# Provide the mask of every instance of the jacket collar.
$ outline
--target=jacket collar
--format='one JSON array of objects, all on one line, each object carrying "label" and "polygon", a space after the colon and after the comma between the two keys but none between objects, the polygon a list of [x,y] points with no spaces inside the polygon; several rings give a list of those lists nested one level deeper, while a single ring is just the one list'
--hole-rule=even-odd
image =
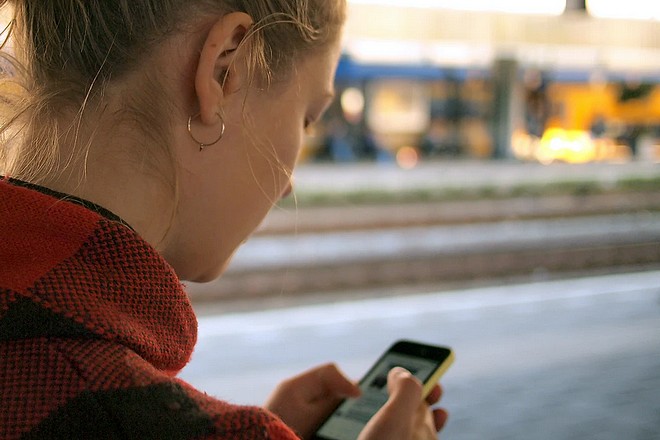
[{"label": "jacket collar", "polygon": [[37,186],[4,179],[0,181],[0,317],[0,339],[27,337],[84,337],[104,339],[129,347],[160,370],[173,374],[183,368],[191,356],[197,335],[197,322],[189,300],[171,266],[147,243],[115,215],[92,203],[60,194]]}]

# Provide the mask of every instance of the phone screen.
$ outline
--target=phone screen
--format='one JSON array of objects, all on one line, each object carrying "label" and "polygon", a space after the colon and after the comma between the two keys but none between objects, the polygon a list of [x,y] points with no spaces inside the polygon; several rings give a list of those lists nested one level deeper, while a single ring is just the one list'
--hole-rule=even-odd
[{"label": "phone screen", "polygon": [[371,418],[386,402],[389,396],[387,388],[387,377],[390,370],[397,366],[405,368],[424,383],[429,380],[443,360],[434,360],[388,350],[360,382],[362,393],[361,397],[354,399],[346,399],[316,433],[317,439],[338,440],[355,440],[365,425]]}]

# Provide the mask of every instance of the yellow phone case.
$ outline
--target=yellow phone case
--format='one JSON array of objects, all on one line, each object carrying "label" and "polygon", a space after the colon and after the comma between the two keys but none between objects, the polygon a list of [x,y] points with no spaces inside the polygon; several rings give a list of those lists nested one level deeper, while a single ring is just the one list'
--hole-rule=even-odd
[{"label": "yellow phone case", "polygon": [[424,399],[427,397],[434,387],[439,380],[445,373],[453,363],[455,358],[453,351],[450,351],[450,354],[440,366],[436,370],[428,380],[423,385],[423,395]]}]

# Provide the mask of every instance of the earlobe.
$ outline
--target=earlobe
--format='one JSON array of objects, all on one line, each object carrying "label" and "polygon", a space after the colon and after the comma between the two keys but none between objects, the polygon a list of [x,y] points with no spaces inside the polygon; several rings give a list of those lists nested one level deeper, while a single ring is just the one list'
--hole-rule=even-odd
[{"label": "earlobe", "polygon": [[237,12],[224,15],[215,22],[210,29],[204,42],[195,74],[195,89],[199,104],[199,117],[203,124],[211,125],[217,122],[218,110],[227,95],[241,87],[242,81],[236,67],[237,57],[241,56],[239,48],[246,37],[253,22],[248,14]]}]

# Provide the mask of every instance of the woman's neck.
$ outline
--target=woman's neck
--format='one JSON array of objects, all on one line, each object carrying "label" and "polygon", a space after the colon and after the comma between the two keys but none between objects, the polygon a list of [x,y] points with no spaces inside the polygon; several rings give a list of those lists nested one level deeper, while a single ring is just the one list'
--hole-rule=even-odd
[{"label": "woman's neck", "polygon": [[175,196],[175,187],[167,182],[165,160],[158,164],[154,157],[155,148],[151,148],[144,142],[138,142],[139,136],[135,133],[123,132],[115,126],[114,134],[109,130],[97,129],[89,136],[78,135],[77,139],[93,139],[83,147],[64,142],[60,143],[60,157],[68,158],[40,177],[37,183],[53,190],[88,200],[105,208],[122,218],[148,242],[157,249],[161,248],[164,244],[169,226],[172,222]]}]

